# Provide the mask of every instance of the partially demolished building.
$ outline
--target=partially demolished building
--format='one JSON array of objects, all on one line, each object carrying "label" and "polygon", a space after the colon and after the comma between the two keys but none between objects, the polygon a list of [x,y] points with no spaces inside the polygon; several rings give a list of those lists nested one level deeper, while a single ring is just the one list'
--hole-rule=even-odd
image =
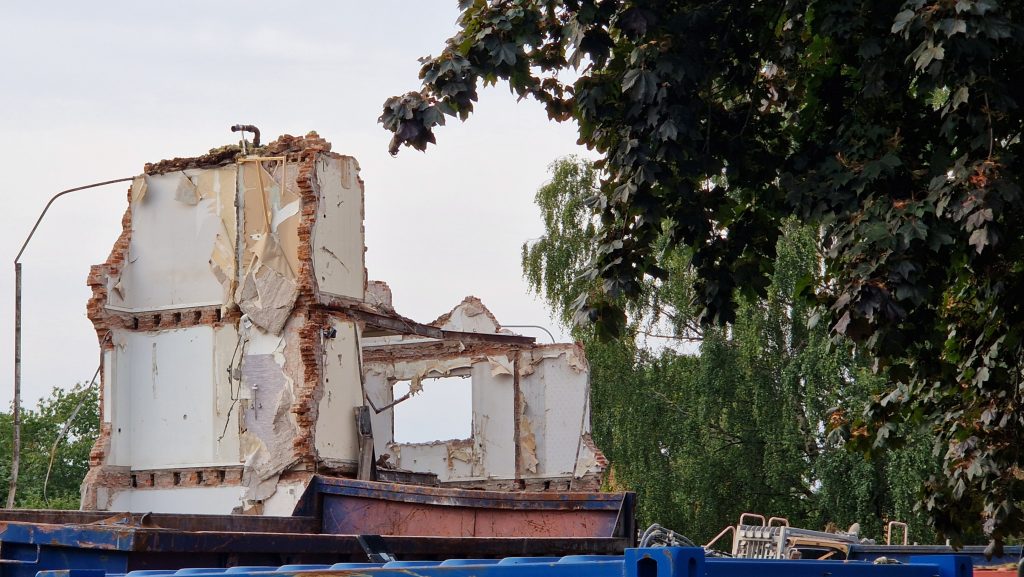
[{"label": "partially demolished building", "polygon": [[[396,313],[387,284],[368,281],[364,264],[363,187],[356,159],[331,152],[331,145],[313,133],[301,138],[286,136],[246,154],[232,145],[203,156],[150,164],[131,186],[121,234],[106,262],[92,268],[88,281],[94,293],[87,307],[102,349],[101,431],[82,490],[83,509],[193,513],[291,514],[314,473],[467,488],[526,490],[597,490],[606,461],[590,439],[588,365],[578,344],[543,345],[504,329],[479,300],[470,297],[431,324],[418,323]],[[454,375],[471,381],[472,427],[470,438],[402,444],[394,440],[395,407],[422,388],[423,382]],[[410,392],[395,395],[399,382]]]}]

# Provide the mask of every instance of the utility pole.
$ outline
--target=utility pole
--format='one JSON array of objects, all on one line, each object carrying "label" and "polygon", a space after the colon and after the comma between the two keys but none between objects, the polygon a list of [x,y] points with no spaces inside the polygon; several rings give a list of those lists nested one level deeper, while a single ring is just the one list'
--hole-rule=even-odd
[{"label": "utility pole", "polygon": [[20,463],[20,392],[21,370],[21,289],[22,285],[21,274],[22,266],[16,257],[15,262],[15,350],[14,364],[15,363],[13,408],[12,412],[13,422],[12,453],[12,463],[9,489],[6,506],[8,509],[13,508],[17,485],[17,480]]},{"label": "utility pole", "polygon": [[16,496],[20,462],[21,396],[21,304],[22,268],[20,259],[46,213],[57,198],[72,192],[93,188],[115,183],[132,181],[135,177],[123,178],[90,184],[61,191],[50,198],[21,247],[14,260],[15,270],[15,332],[14,385],[13,410],[12,461],[10,483],[6,503],[6,508],[13,508]]}]

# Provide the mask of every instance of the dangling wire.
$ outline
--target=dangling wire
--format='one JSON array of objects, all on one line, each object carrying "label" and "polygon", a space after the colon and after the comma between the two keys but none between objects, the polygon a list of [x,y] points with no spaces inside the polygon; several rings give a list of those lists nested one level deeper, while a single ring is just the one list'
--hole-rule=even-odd
[{"label": "dangling wire", "polygon": [[[240,323],[239,328],[238,339],[227,370],[229,381],[229,395],[232,401],[227,412],[223,429],[221,434],[217,440],[218,444],[225,437],[229,425],[232,412],[240,397],[242,381],[241,368],[245,345],[249,342],[247,335],[243,333],[244,323]],[[232,384],[237,380],[237,386],[232,389]],[[237,359],[237,368],[235,365]]]},{"label": "dangling wire", "polygon": [[[49,478],[50,478],[57,448],[62,439],[66,436],[70,428],[85,402],[88,397],[85,393],[92,389],[95,385],[102,366],[102,360],[95,372],[89,385],[82,392],[82,397],[69,417],[64,424],[60,432],[54,442],[50,450],[49,461],[44,481],[43,490],[43,499],[45,504],[49,506],[47,491]],[[100,344],[102,358],[102,347],[111,337],[111,333],[109,330]]]}]

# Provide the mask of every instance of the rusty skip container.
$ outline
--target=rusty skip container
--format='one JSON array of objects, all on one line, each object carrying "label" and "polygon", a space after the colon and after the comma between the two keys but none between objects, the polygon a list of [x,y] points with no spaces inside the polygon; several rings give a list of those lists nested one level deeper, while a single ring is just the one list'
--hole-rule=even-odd
[{"label": "rusty skip container", "polygon": [[291,517],[156,514],[62,511],[0,510],[0,577],[31,577],[43,570],[101,570],[110,574],[139,570],[167,570],[193,567],[272,566],[366,561],[368,543],[399,559],[493,558],[511,556],[557,556],[587,554],[620,554],[633,543],[634,494],[630,493],[512,493],[426,487],[319,477],[308,488]]}]

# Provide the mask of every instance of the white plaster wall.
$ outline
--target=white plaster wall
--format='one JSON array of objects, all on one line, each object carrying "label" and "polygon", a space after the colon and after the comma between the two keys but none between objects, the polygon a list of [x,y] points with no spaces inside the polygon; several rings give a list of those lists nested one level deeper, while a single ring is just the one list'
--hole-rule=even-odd
[{"label": "white plaster wall", "polygon": [[116,511],[193,514],[199,512],[206,514],[231,514],[234,508],[242,505],[243,487],[212,487],[157,489],[127,490],[119,492],[114,496],[109,510]]},{"label": "white plaster wall", "polygon": [[[417,472],[427,472],[436,474],[441,482],[457,481],[473,477],[472,459],[449,458],[451,453],[449,444],[441,441],[434,443],[402,444],[392,446],[392,453],[397,453],[397,463],[399,468]],[[469,456],[462,452],[462,456]]]},{"label": "white plaster wall", "polygon": [[[221,207],[221,198],[215,195],[203,198],[194,205],[175,199],[179,186],[188,186],[186,173],[174,172],[161,175],[146,175],[147,187],[144,197],[132,203],[132,234],[128,252],[118,284],[116,277],[108,288],[108,306],[120,310],[147,311],[223,304],[223,289],[209,265],[216,237],[225,227],[218,212],[222,209],[234,211],[234,207]],[[217,186],[229,187],[233,191],[235,182],[233,171],[217,171],[224,177],[215,179]],[[196,175],[200,171],[188,171],[188,175]]]},{"label": "white plaster wall", "polygon": [[570,475],[574,471],[581,434],[586,431],[581,430],[586,409],[588,376],[586,372],[578,372],[570,368],[563,357],[545,359],[536,365],[534,373],[528,376],[525,381],[530,391],[528,402],[539,403],[527,409],[534,422],[534,431],[537,436],[537,448],[539,461],[538,474],[544,476]]},{"label": "white plaster wall", "polygon": [[263,510],[261,514],[265,516],[291,516],[298,502],[302,496],[307,485],[303,482],[278,483],[275,493],[263,502]]},{"label": "white plaster wall", "polygon": [[[364,364],[364,389],[367,397],[378,408],[384,407],[392,403],[395,397],[393,385],[394,381],[409,381],[417,377],[428,379],[442,378],[454,376],[473,376],[472,361],[466,357],[456,358],[385,362],[373,362]],[[378,454],[389,452],[388,445],[394,441],[394,411],[393,407],[376,414],[370,409],[375,441],[375,450]],[[364,342],[377,339],[366,339]]]},{"label": "white plaster wall", "polygon": [[[283,351],[285,340],[283,336],[279,335],[275,335],[262,330],[255,326],[250,326],[243,329],[243,334],[246,341],[244,350],[246,355],[280,355]],[[284,362],[283,355],[279,360],[279,364]]]},{"label": "white plaster wall", "polygon": [[108,464],[116,466],[131,466],[131,400],[130,377],[127,372],[131,364],[128,337],[131,333],[114,329],[112,337],[113,348],[108,354],[107,366],[111,367],[109,377],[105,382],[105,403],[111,410],[104,416],[111,425],[111,444]]},{"label": "white plaster wall", "polygon": [[363,404],[357,329],[354,323],[333,319],[333,327],[337,332],[334,338],[324,339],[324,372],[323,395],[319,403],[319,410],[315,433],[315,447],[320,458],[355,462],[358,458],[358,438],[355,425],[354,408]]},{"label": "white plaster wall", "polygon": [[[513,367],[512,359],[502,356],[471,364],[474,441],[469,460],[449,458],[452,451],[465,456],[466,450],[451,443],[393,443],[394,411],[390,410],[372,416],[376,454],[393,454],[392,464],[411,471],[436,473],[442,482],[483,478],[511,479],[515,477],[514,389],[513,376],[503,369]],[[520,383],[526,406],[525,418],[534,436],[538,463],[536,472],[522,472],[528,479],[571,475],[575,470],[582,434],[589,431],[588,383],[589,375],[572,344],[559,347],[548,346],[523,354]],[[467,357],[439,360],[402,361],[391,363],[375,363],[365,368],[365,384],[367,395],[379,408],[392,402],[389,378],[406,381],[416,375],[461,374],[470,361]],[[446,418],[442,410],[437,418]]]},{"label": "white plaster wall", "polygon": [[358,163],[351,157],[335,158],[321,156],[317,163],[317,177],[320,187],[320,195],[317,217],[313,232],[313,255],[314,271],[320,292],[329,294],[364,299],[365,284],[362,186],[358,179]]},{"label": "white plaster wall", "polygon": [[448,319],[441,328],[455,331],[492,334],[496,333],[499,328],[493,318],[480,303],[471,301],[462,303],[452,310]]},{"label": "white plaster wall", "polygon": [[110,423],[112,419],[114,402],[114,395],[112,391],[112,387],[114,371],[114,354],[112,350],[104,350],[102,354],[103,372],[102,377],[103,397],[101,421],[106,423]]},{"label": "white plaster wall", "polygon": [[224,426],[229,401],[223,397],[227,390],[227,363],[235,343],[234,330],[227,326],[216,331],[210,325],[145,333],[116,330],[113,335],[115,372],[111,380],[112,406],[112,465],[127,465],[139,469],[238,463],[237,412],[233,412],[229,426]]},{"label": "white plaster wall", "polygon": [[472,370],[474,445],[478,460],[472,474],[478,477],[515,478],[514,393],[513,377],[504,373],[492,377],[492,365],[488,362],[475,363]]},{"label": "white plaster wall", "polygon": [[235,349],[239,343],[237,330],[232,324],[214,328],[213,333],[214,344],[211,383],[214,389],[214,401],[212,421],[213,457],[214,462],[230,464],[242,462],[243,458],[240,451],[239,424],[240,413],[238,387],[228,379],[228,375]]},{"label": "white plaster wall", "polygon": [[[472,364],[470,369],[473,411],[473,432],[472,445],[442,440],[426,443],[392,443],[394,411],[388,410],[374,416],[375,449],[379,455],[385,452],[393,455],[392,463],[401,468],[413,471],[435,473],[442,482],[484,477],[499,478],[514,478],[514,389],[512,376],[508,374],[492,375],[492,363],[484,361]],[[439,363],[435,361],[401,362],[387,365],[388,371],[375,367],[368,369],[365,380],[368,394],[379,407],[391,402],[391,388],[384,372],[399,380],[405,380],[426,372],[437,374],[430,367],[436,367],[441,372],[462,373],[470,362],[467,358],[446,360]],[[442,409],[437,415],[438,419],[448,418]]]},{"label": "white plaster wall", "polygon": [[[480,469],[473,446],[462,443],[451,444],[440,438],[438,442],[416,443],[394,443],[395,411],[393,406],[377,415],[371,410],[371,422],[373,427],[375,452],[379,456],[385,453],[392,455],[391,465],[417,472],[435,473],[441,481],[459,480],[473,477],[474,471]],[[426,380],[454,376],[471,376],[470,393],[475,399],[477,387],[486,385],[490,378],[490,362],[480,362],[473,365],[470,358],[457,358],[369,363],[364,367],[364,385],[367,397],[379,408],[392,403],[395,394],[392,385],[393,381],[409,381],[418,376]],[[441,409],[437,415],[438,419],[449,418]],[[472,416],[474,428],[478,418],[475,408]],[[511,403],[507,409],[511,419]],[[453,455],[463,458],[448,458]]]}]

